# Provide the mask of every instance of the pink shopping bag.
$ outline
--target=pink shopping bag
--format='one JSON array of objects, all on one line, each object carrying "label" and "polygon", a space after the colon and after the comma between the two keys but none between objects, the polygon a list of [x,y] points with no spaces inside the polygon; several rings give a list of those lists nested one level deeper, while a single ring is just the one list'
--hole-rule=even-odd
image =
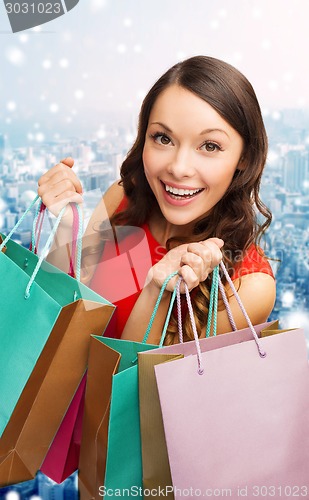
[{"label": "pink shopping bag", "polygon": [[59,484],[72,474],[78,467],[79,456],[81,437],[81,427],[83,412],[86,381],[86,374],[85,374],[78,388],[54,439],[50,448],[40,469],[43,473]]},{"label": "pink shopping bag", "polygon": [[175,499],[185,496],[195,497],[209,495],[212,491],[213,497],[239,499],[242,495],[248,498],[259,497],[289,498],[293,493],[309,499],[309,378],[306,343],[302,329],[289,330],[258,340],[258,335],[266,324],[254,328],[251,324],[247,329],[201,340],[179,345],[164,348],[164,352],[185,353],[185,358],[157,365],[155,369]]}]

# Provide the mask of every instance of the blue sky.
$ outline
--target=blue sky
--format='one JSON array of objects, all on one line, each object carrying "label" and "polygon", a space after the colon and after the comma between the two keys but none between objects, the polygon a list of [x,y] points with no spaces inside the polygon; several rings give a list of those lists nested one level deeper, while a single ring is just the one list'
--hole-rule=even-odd
[{"label": "blue sky", "polygon": [[307,56],[309,3],[304,0],[259,0],[215,0],[169,0],[155,2],[148,0],[81,0],[74,9],[62,17],[43,25],[39,29],[12,34],[3,3],[0,4],[0,130],[10,135],[19,133],[22,138],[38,129],[48,135],[58,133],[66,137],[73,134],[92,134],[113,120],[120,120],[120,116],[129,117],[135,122],[143,95],[160,75],[175,62],[195,54],[206,54],[226,60],[244,72],[254,86],[263,109],[278,110],[286,107],[309,108],[308,89],[308,72],[309,60]]}]

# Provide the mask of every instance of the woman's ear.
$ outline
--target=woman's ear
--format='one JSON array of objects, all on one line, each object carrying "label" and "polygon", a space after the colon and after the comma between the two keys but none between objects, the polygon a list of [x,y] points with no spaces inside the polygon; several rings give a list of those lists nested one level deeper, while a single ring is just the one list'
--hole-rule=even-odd
[{"label": "woman's ear", "polygon": [[245,157],[243,156],[242,155],[238,163],[236,170],[241,171],[245,170],[246,166],[245,161]]}]

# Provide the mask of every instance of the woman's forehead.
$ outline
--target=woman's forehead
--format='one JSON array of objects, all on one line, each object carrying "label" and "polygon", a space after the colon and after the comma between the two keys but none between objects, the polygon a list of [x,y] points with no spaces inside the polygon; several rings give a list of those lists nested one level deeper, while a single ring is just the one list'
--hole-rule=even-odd
[{"label": "woman's forehead", "polygon": [[177,85],[171,85],[159,94],[153,106],[149,117],[148,126],[155,124],[159,124],[164,125],[167,130],[172,132],[180,129],[184,131],[186,129],[200,135],[206,131],[211,130],[221,130],[228,135],[232,135],[233,131],[236,133],[235,129],[207,102],[192,92]]}]

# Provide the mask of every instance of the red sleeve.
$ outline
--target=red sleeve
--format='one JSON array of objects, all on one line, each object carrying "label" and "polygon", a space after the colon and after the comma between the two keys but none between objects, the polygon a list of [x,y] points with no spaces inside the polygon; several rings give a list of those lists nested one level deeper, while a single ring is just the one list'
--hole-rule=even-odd
[{"label": "red sleeve", "polygon": [[235,280],[240,277],[249,274],[260,272],[270,275],[274,278],[273,272],[268,260],[266,258],[262,249],[252,244],[245,252],[244,258],[239,262],[236,265],[234,272],[232,276],[232,280]]}]

